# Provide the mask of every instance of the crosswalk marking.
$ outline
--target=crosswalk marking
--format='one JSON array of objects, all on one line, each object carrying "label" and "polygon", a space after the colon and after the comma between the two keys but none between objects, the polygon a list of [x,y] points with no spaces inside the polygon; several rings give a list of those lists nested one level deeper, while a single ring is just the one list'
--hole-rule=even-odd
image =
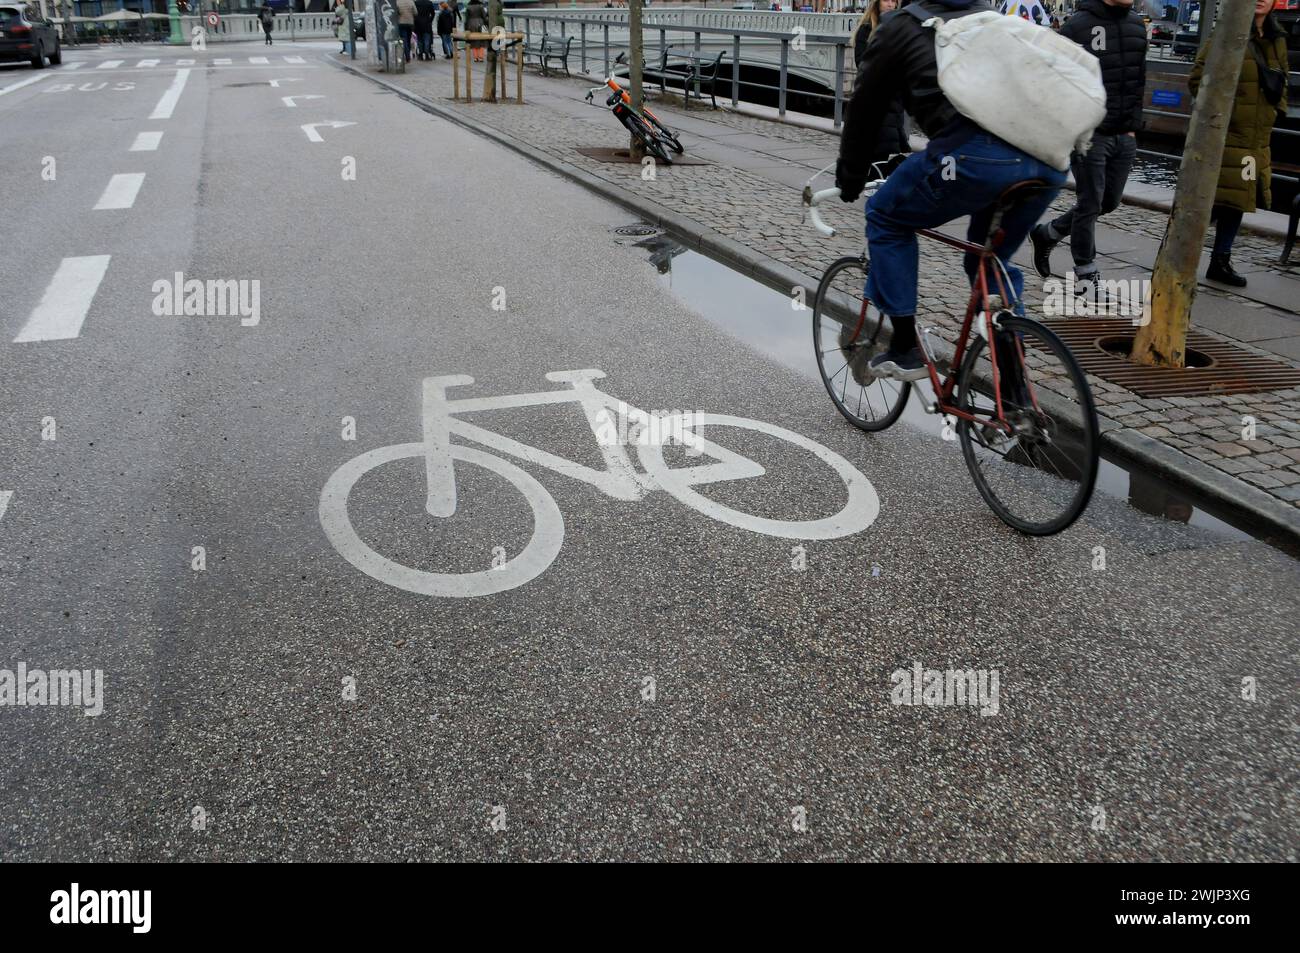
[{"label": "crosswalk marking", "polygon": [[132,207],[145,178],[145,173],[114,174],[93,210],[107,210],[128,209]]},{"label": "crosswalk marking", "polygon": [[159,147],[163,132],[159,131],[147,131],[138,133],[129,151],[133,152],[150,151],[156,151]]},{"label": "crosswalk marking", "polygon": [[159,59],[145,59],[138,62],[138,67],[146,68],[159,66]]},{"label": "crosswalk marking", "polygon": [[284,59],[286,63],[297,64],[301,64],[305,63],[304,58],[297,56],[285,56]]},{"label": "crosswalk marking", "polygon": [[14,343],[72,339],[78,337],[86,315],[109,264],[111,255],[63,258],[40,301],[15,339]]},{"label": "crosswalk marking", "polygon": [[249,58],[250,64],[265,65],[269,62],[267,57],[263,56],[255,56]]},{"label": "crosswalk marking", "polygon": [[217,58],[213,60],[214,65],[232,65],[232,59],[228,58]]},{"label": "crosswalk marking", "polygon": [[122,65],[124,61],[122,60],[107,60],[98,65],[98,69],[106,69],[115,68]]},{"label": "crosswalk marking", "polygon": [[80,62],[70,62],[62,66],[62,71],[81,69],[86,63],[78,61]]},{"label": "crosswalk marking", "polygon": [[193,66],[196,60],[190,59],[179,59],[175,62],[177,66]]}]

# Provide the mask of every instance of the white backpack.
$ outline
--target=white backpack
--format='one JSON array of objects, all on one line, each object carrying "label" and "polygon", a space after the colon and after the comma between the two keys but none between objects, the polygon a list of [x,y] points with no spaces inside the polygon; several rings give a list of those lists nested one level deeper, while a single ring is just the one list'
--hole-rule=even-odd
[{"label": "white backpack", "polygon": [[948,20],[925,13],[914,3],[904,9],[934,30],[938,85],[956,110],[988,132],[1061,171],[1068,169],[1071,151],[1086,151],[1093,132],[1106,115],[1106,97],[1098,59],[1082,47],[1052,30],[1015,16],[984,11]]}]

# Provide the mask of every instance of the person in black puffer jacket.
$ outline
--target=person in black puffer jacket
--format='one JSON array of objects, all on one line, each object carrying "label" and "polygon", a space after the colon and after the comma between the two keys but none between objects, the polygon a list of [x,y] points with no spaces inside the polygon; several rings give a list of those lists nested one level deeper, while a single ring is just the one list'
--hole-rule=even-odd
[{"label": "person in black puffer jacket", "polygon": [[[882,123],[879,135],[873,147],[870,159],[872,163],[882,163],[881,168],[886,175],[912,151],[906,133],[902,101],[895,96]],[[856,69],[861,69],[865,59],[867,45],[881,18],[897,9],[899,0],[870,0],[853,34],[854,65]],[[886,165],[891,156],[900,156]]]},{"label": "person in black puffer jacket", "polygon": [[1093,53],[1099,60],[1107,98],[1106,116],[1094,133],[1088,153],[1074,155],[1070,164],[1076,181],[1076,205],[1052,222],[1037,226],[1031,234],[1035,268],[1043,278],[1051,276],[1050,255],[1055,244],[1069,236],[1077,280],[1076,294],[1092,294],[1100,275],[1096,264],[1095,229],[1097,218],[1114,210],[1120,203],[1136,151],[1136,133],[1141,127],[1146,74],[1147,34],[1142,18],[1132,10],[1133,0],[1083,0],[1075,13],[1065,23],[1060,33]]}]

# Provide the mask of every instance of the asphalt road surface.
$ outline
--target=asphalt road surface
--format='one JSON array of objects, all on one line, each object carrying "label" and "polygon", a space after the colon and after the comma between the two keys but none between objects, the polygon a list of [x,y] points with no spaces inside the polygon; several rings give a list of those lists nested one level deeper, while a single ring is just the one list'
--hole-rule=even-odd
[{"label": "asphalt road surface", "polygon": [[[329,64],[327,44],[68,52],[62,68],[0,70],[0,248],[0,670],[102,670],[102,714],[54,705],[0,706],[0,859],[937,859],[1296,860],[1297,849],[1297,563],[1266,545],[1144,515],[1103,494],[1069,533],[1033,541],[1002,527],[978,498],[955,445],[911,426],[867,437],[842,422],[817,382],[719,329],[661,281],[644,250],[612,239],[628,213]],[[706,419],[705,435],[733,456],[691,461],[678,449],[602,478],[608,456],[580,402],[527,398],[453,407],[491,446],[454,432],[442,456],[439,401],[598,391],[637,408],[735,416],[761,426]],[[899,705],[895,686],[915,668],[985,672],[983,705]],[[174,314],[176,275],[244,290],[242,313]],[[693,486],[669,472],[719,462],[737,479]],[[769,534],[792,521],[815,521],[804,540]]]}]

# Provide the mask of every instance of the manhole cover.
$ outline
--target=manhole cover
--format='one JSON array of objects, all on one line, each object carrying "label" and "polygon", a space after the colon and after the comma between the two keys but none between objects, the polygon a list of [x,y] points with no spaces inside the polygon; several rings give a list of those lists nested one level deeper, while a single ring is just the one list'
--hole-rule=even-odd
[{"label": "manhole cover", "polygon": [[1188,367],[1181,369],[1155,368],[1131,363],[1125,358],[1131,347],[1135,332],[1131,321],[1094,318],[1057,318],[1044,321],[1064,341],[1087,372],[1125,388],[1144,398],[1186,397],[1263,392],[1300,386],[1300,369],[1269,359],[1196,331],[1189,331],[1185,347]]},{"label": "manhole cover", "polygon": [[659,234],[659,229],[653,226],[645,224],[633,224],[615,227],[611,230],[613,234],[622,237],[647,237],[654,236]]}]

